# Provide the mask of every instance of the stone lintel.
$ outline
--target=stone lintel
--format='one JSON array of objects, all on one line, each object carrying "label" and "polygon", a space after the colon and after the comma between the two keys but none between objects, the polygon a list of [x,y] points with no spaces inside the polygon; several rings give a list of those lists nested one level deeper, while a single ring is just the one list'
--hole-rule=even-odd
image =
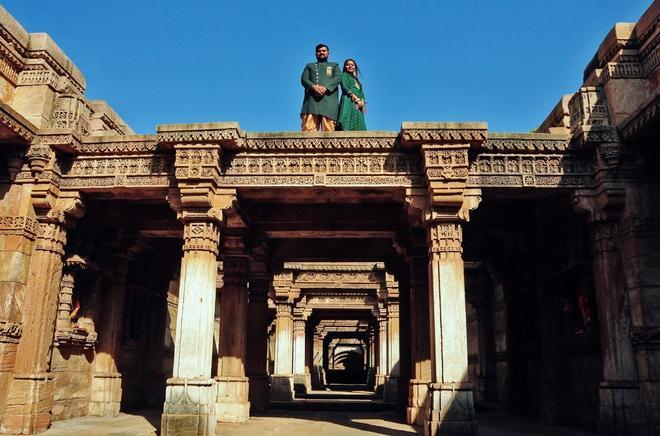
[{"label": "stone lintel", "polygon": [[244,150],[263,150],[280,151],[284,150],[303,151],[335,151],[339,150],[362,151],[389,150],[394,149],[398,142],[398,132],[384,131],[375,131],[345,132],[341,131],[331,132],[304,132],[292,131],[290,132],[246,132],[244,142],[239,143],[237,149]]},{"label": "stone lintel", "polygon": [[385,269],[384,263],[380,262],[285,262],[283,266],[285,270],[313,271],[334,272],[342,272],[363,271],[368,272],[376,270],[380,271]]},{"label": "stone lintel", "polygon": [[74,129],[52,128],[40,129],[36,142],[40,145],[46,145],[57,151],[75,155],[80,154],[80,149],[81,139]]}]

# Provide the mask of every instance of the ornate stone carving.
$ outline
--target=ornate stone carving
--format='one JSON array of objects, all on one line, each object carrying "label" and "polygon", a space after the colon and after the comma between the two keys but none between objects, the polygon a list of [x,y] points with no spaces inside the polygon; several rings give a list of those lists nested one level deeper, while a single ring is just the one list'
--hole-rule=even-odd
[{"label": "ornate stone carving", "polygon": [[161,154],[157,154],[148,157],[140,156],[124,156],[120,157],[112,156],[96,157],[92,158],[84,157],[75,158],[64,171],[61,186],[69,188],[85,188],[142,186],[149,187],[153,186],[166,187],[175,185],[172,157]]},{"label": "ornate stone carving", "polygon": [[29,59],[41,59],[45,61],[47,65],[51,68],[60,76],[66,77],[72,86],[80,93],[84,93],[85,89],[84,84],[79,82],[63,67],[54,59],[48,51],[44,50],[30,50],[25,53],[25,57]]},{"label": "ornate stone carving", "polygon": [[0,320],[0,343],[19,343],[22,333],[22,324],[19,322],[13,322]]},{"label": "ornate stone carving", "polygon": [[39,65],[33,65],[30,69],[26,69],[20,72],[17,78],[17,84],[20,86],[28,86],[47,85],[54,89],[56,89],[59,83],[59,76],[51,70]]},{"label": "ornate stone carving", "polygon": [[594,182],[594,168],[589,160],[572,155],[555,155],[533,156],[518,154],[480,154],[471,165],[467,182],[467,186],[474,187],[487,187],[491,186],[512,187],[557,187],[561,186],[582,187],[592,186]]},{"label": "ornate stone carving", "polygon": [[220,239],[218,225],[213,222],[189,222],[184,224],[184,243],[183,248],[184,252],[201,251],[208,251],[217,256],[219,240]]},{"label": "ornate stone carving", "polygon": [[[489,133],[489,137],[481,144],[481,148],[494,151],[517,152],[532,152],[536,153],[541,152],[558,152],[567,150],[570,143],[570,137],[558,138],[550,138],[551,135],[533,134],[526,135],[518,134],[503,134]],[[540,136],[546,136],[541,138]]]},{"label": "ornate stone carving", "polygon": [[37,220],[28,217],[18,216],[0,216],[0,234],[5,235],[17,235],[25,237],[31,240],[35,239],[37,231]]},{"label": "ornate stone carving", "polygon": [[462,228],[460,224],[450,223],[435,223],[430,225],[429,230],[429,237],[430,241],[429,248],[429,254],[458,254],[462,253]]},{"label": "ornate stone carving", "polygon": [[289,137],[282,136],[272,137],[266,137],[248,134],[247,138],[243,143],[239,145],[238,149],[253,150],[390,150],[394,148],[397,139],[395,134],[389,134],[381,136],[375,136],[372,134],[366,137],[323,136],[319,137],[310,137],[310,135],[301,136],[297,135]]},{"label": "ornate stone carving", "polygon": [[230,128],[226,129],[200,130],[159,132],[157,136],[158,143],[209,143],[223,141],[237,141],[239,138],[239,132],[237,128]]},{"label": "ornate stone carving", "polygon": [[638,62],[610,62],[606,64],[605,69],[606,80],[615,79],[643,78],[646,72],[642,64]]},{"label": "ornate stone carving", "polygon": [[70,95],[60,95],[56,101],[53,113],[52,120],[53,127],[72,130],[78,134],[84,136],[89,134],[89,121],[91,113],[91,109],[87,104],[82,96]]},{"label": "ornate stone carving", "polygon": [[[158,147],[158,143],[155,135],[148,135],[138,139],[132,138],[123,138],[119,137],[112,141],[95,142],[83,142],[80,146],[80,152],[87,154],[123,154],[152,153],[156,152]],[[89,137],[86,141],[91,139]],[[92,141],[95,139],[91,138]]]},{"label": "ornate stone carving", "polygon": [[439,142],[443,143],[450,142],[477,142],[486,140],[487,136],[487,131],[484,129],[462,129],[406,129],[402,132],[404,142],[417,143]]}]

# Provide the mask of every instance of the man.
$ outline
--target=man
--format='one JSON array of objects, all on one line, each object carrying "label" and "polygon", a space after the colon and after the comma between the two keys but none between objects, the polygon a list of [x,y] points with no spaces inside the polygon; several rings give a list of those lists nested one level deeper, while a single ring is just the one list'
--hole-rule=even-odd
[{"label": "man", "polygon": [[328,62],[329,48],[324,44],[318,44],[315,49],[317,62],[307,64],[304,69],[301,78],[302,85],[305,89],[304,99],[301,111],[301,125],[302,131],[313,131],[317,130],[334,131],[336,126],[336,121],[338,117],[338,89],[341,78],[340,66],[336,63]]}]

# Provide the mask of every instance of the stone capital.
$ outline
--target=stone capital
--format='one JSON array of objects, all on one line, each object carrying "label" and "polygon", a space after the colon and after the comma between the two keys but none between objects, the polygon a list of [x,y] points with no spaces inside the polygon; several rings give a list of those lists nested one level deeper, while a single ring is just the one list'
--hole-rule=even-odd
[{"label": "stone capital", "polygon": [[461,223],[443,222],[431,223],[428,228],[428,239],[429,257],[437,256],[451,258],[456,256],[460,257],[462,253],[462,227]]},{"label": "stone capital", "polygon": [[184,222],[184,242],[183,249],[184,253],[199,252],[209,252],[216,256],[217,256],[220,239],[218,224],[211,221],[202,221],[198,222]]}]

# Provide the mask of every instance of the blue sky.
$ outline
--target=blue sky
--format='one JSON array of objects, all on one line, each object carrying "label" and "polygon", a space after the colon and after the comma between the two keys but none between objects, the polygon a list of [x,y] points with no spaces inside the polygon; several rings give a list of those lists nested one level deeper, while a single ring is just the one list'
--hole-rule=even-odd
[{"label": "blue sky", "polygon": [[69,1],[4,0],[2,4],[30,32],[48,32],[85,75],[89,98],[106,100],[137,133],[154,133],[157,124],[218,121],[238,121],[244,130],[261,131],[298,130],[302,92],[299,77],[305,63],[314,61],[314,46],[320,41],[330,46],[330,59],[340,63],[347,57],[355,58],[360,66],[368,104],[367,125],[370,130],[398,130],[402,121],[487,121],[492,131],[529,131],[538,126],[563,94],[574,92],[581,84],[583,70],[615,22],[635,22],[650,5],[651,0],[467,0],[362,0],[327,2],[281,0],[209,1]]}]

